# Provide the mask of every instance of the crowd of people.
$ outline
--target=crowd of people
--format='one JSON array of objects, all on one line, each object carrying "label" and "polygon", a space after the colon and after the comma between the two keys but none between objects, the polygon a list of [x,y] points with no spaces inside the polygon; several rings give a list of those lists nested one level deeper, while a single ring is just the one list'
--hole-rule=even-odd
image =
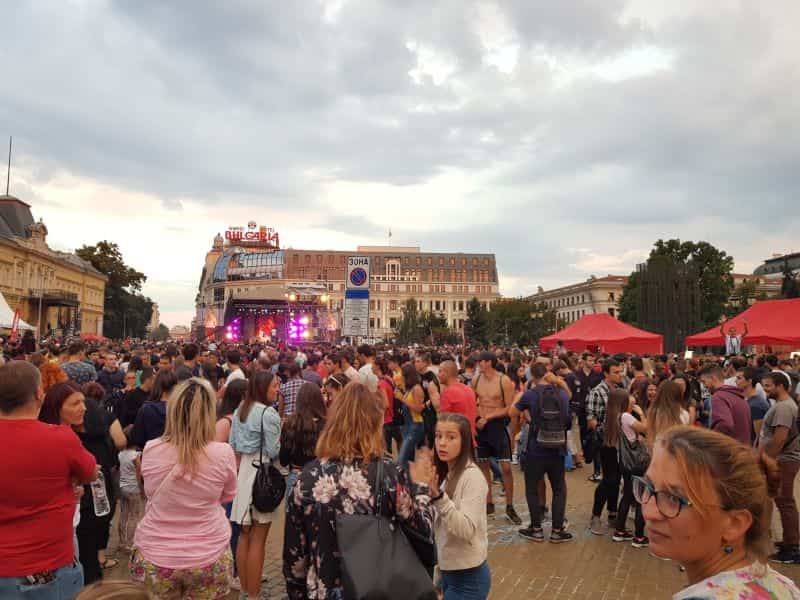
[{"label": "crowd of people", "polygon": [[[0,434],[5,450],[0,473],[6,492],[0,507],[0,598],[101,598],[104,584],[131,598],[222,598],[237,588],[242,599],[262,596],[266,544],[273,524],[284,519],[283,574],[288,598],[427,597],[447,600],[488,598],[492,584],[486,527],[498,504],[524,540],[562,544],[574,540],[566,510],[567,471],[583,469],[596,485],[588,531],[681,563],[689,583],[675,598],[761,597],[800,598],[796,584],[770,567],[769,562],[800,565],[800,526],[794,488],[800,466],[799,369],[796,359],[770,354],[684,357],[568,352],[561,343],[550,354],[515,348],[357,346],[309,344],[300,348],[259,343],[103,344],[72,343],[0,348]],[[521,469],[529,522],[524,524],[514,505],[514,469]],[[103,582],[103,573],[127,560],[132,583]],[[770,528],[773,505],[780,515],[782,538],[773,545]],[[386,523],[398,543],[384,544],[372,531]],[[113,523],[119,539],[117,558],[108,548]]]}]

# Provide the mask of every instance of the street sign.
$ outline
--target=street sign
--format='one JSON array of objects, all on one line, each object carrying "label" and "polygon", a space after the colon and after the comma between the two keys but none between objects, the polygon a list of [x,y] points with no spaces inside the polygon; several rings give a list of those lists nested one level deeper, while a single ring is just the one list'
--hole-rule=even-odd
[{"label": "street sign", "polygon": [[365,337],[369,336],[369,300],[367,291],[355,290],[348,290],[345,297],[344,314],[344,320],[342,330],[342,334],[346,336]]},{"label": "street sign", "polygon": [[347,258],[346,290],[368,290],[370,282],[370,257],[353,256]]}]

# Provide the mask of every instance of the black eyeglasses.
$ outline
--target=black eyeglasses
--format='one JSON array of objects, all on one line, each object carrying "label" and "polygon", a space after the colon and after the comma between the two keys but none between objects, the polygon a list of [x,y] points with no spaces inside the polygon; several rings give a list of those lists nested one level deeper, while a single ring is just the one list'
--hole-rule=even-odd
[{"label": "black eyeglasses", "polygon": [[649,502],[651,498],[655,497],[657,509],[664,518],[669,519],[677,517],[683,508],[692,506],[692,502],[682,497],[665,490],[656,490],[651,482],[639,476],[634,476],[632,481],[634,498],[643,506]]}]

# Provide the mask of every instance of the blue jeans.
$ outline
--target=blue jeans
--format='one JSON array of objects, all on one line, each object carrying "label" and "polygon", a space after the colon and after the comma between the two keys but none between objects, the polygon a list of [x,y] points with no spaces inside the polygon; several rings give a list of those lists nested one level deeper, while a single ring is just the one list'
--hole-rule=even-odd
[{"label": "blue jeans", "polygon": [[404,426],[403,431],[403,440],[399,455],[397,460],[403,470],[407,470],[409,461],[414,457],[416,448],[424,441],[424,423],[412,423]]},{"label": "blue jeans", "polygon": [[491,573],[488,563],[485,561],[476,568],[454,571],[441,571],[443,600],[485,600],[488,596],[491,586]]},{"label": "blue jeans", "polygon": [[72,600],[80,591],[84,583],[82,567],[80,563],[74,563],[55,570],[55,579],[47,584],[39,585],[29,585],[25,578],[15,577],[0,577],[0,597],[4,600]]}]

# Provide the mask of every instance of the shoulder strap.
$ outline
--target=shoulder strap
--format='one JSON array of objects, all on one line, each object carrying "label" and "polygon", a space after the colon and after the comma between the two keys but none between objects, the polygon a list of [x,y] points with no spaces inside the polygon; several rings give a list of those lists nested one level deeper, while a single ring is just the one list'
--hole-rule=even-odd
[{"label": "shoulder strap", "polygon": [[176,470],[180,463],[176,463],[169,472],[160,483],[153,494],[149,499],[149,503],[153,503],[159,494],[167,485],[172,478]]}]

